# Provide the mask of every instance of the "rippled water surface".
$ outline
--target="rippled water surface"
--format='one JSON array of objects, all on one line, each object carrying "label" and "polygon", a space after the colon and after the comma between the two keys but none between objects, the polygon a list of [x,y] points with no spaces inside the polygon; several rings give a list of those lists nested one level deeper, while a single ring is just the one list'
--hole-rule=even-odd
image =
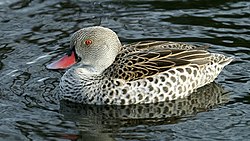
[{"label": "rippled water surface", "polygon": [[[1,0],[0,5],[0,93],[0,140],[111,140],[246,140],[250,140],[250,41],[250,2],[246,0],[198,0],[126,1],[101,1],[93,2],[81,0],[63,1],[55,0],[51,1],[39,0]],[[69,38],[72,33],[81,28],[100,24],[113,29],[119,36],[123,44],[141,40],[160,40],[184,42],[192,44],[210,45],[210,52],[216,52],[235,57],[234,61],[224,69],[215,82],[200,89],[190,97],[172,102],[148,105],[126,106],[101,106],[79,105],[56,100],[53,95],[57,93],[59,80],[63,73],[62,71],[49,71],[44,66],[62,55],[69,45]]]}]

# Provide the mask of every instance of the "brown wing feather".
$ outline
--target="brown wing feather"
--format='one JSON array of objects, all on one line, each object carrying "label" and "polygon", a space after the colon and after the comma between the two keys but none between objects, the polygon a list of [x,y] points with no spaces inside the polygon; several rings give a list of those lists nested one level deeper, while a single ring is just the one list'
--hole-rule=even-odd
[{"label": "brown wing feather", "polygon": [[[160,45],[158,41],[156,44],[151,43],[146,45],[144,42],[144,44],[138,43],[130,46],[130,48],[124,49],[117,55],[116,59],[112,65],[102,73],[106,76],[116,78],[123,79],[127,81],[131,81],[140,79],[160,73],[168,70],[174,67],[187,65],[191,63],[201,65],[206,64],[208,61],[207,57],[211,54],[204,50],[187,49],[187,48],[183,49],[177,48],[164,48],[166,47],[159,48]],[[140,47],[138,50],[138,45],[144,46],[144,48]],[[165,44],[167,42],[161,42]]]},{"label": "brown wing feather", "polygon": [[200,46],[192,45],[184,43],[177,42],[161,41],[143,41],[139,42],[130,44],[124,46],[123,49],[132,48],[130,47],[137,49],[141,49],[139,50],[154,48],[154,49],[159,48],[174,49],[191,50],[193,49],[198,50],[205,50],[209,48],[209,46]]}]

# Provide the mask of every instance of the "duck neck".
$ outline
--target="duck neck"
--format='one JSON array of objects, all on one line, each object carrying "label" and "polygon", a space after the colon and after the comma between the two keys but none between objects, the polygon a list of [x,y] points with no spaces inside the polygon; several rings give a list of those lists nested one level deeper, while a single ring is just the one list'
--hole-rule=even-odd
[{"label": "duck neck", "polygon": [[82,76],[84,74],[86,76],[90,76],[88,77],[95,76],[101,76],[103,71],[111,65],[112,63],[109,65],[105,64],[107,65],[96,65],[98,64],[93,65],[89,64],[85,64],[81,63],[80,65],[77,65],[74,67],[72,69],[78,72],[81,72]]},{"label": "duck neck", "polygon": [[117,55],[119,51],[120,50],[109,52],[106,54],[97,54],[89,56],[92,58],[88,58],[86,59],[84,58],[80,64],[83,64],[80,66],[84,68],[87,67],[93,71],[93,72],[101,74],[103,71],[113,64],[113,62],[114,62]]},{"label": "duck neck", "polygon": [[91,65],[83,64],[77,66],[73,69],[79,73],[80,72],[82,74],[87,75],[85,76],[99,75],[101,74],[101,70],[100,70],[97,68]]}]

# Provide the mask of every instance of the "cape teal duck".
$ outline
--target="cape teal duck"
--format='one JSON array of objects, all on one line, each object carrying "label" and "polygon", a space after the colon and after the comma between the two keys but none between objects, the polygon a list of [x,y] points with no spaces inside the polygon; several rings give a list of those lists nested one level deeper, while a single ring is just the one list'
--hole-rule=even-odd
[{"label": "cape teal duck", "polygon": [[211,82],[215,79],[225,66],[229,64],[233,59],[220,54],[207,52],[206,47],[202,47],[181,43],[162,41],[145,41],[126,45],[122,45],[115,32],[110,29],[98,26],[81,29],[73,34],[70,41],[70,50],[63,58],[47,66],[50,69],[62,69],[70,67],[62,77],[60,83],[60,92],[59,97],[62,99],[84,104],[109,105],[119,105],[142,104],[154,103],[173,100],[185,97],[192,93],[196,89],[205,85]]}]

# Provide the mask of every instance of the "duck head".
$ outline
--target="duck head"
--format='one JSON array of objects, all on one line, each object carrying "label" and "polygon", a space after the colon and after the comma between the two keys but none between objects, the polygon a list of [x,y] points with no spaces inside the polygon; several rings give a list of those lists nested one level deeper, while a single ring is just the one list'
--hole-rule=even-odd
[{"label": "duck head", "polygon": [[90,27],[81,29],[74,33],[71,38],[70,43],[70,49],[68,53],[63,57],[57,61],[51,64],[47,65],[48,70],[49,69],[65,69],[71,67],[72,65],[77,63],[79,67],[84,66],[90,66],[94,68],[97,72],[101,72],[111,65],[115,59],[122,46],[115,32],[114,32],[110,29],[98,26],[94,26],[96,27]]}]

